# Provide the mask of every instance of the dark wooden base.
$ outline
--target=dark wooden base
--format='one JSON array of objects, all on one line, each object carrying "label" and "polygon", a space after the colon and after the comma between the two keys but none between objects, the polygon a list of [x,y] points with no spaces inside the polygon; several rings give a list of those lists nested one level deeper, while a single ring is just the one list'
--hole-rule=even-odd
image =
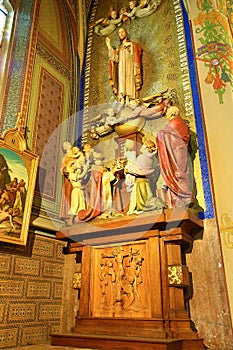
[{"label": "dark wooden base", "polygon": [[153,338],[133,337],[114,336],[104,335],[85,334],[77,333],[68,333],[66,334],[53,334],[51,337],[51,345],[55,346],[59,346],[87,348],[107,350],[164,350],[203,350],[204,348],[202,339],[157,339]]}]

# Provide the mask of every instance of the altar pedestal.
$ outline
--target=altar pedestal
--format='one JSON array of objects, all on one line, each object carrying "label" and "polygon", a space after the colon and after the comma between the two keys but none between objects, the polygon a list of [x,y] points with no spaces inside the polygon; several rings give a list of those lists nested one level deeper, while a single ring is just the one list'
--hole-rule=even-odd
[{"label": "altar pedestal", "polygon": [[[198,350],[204,349],[203,342],[192,328],[190,318],[186,308],[185,291],[189,287],[190,281],[188,268],[185,264],[185,251],[191,246],[193,235],[202,229],[202,222],[194,215],[193,211],[165,210],[146,214],[139,217],[130,217],[122,219],[116,219],[112,224],[97,220],[92,228],[88,227],[89,231],[77,236],[73,227],[62,233],[58,233],[58,238],[68,237],[79,242],[69,243],[68,253],[73,253],[82,250],[82,280],[80,294],[80,307],[75,326],[70,334],[64,334],[52,335],[52,345],[58,345],[95,348],[102,349],[147,349]],[[75,228],[81,230],[83,223]]]}]

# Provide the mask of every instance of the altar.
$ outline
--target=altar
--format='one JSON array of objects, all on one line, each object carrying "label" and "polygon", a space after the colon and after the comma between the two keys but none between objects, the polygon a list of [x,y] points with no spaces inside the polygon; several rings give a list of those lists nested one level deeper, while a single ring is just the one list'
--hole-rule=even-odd
[{"label": "altar", "polygon": [[[120,43],[118,48],[113,44],[116,38],[107,36],[92,53],[93,60],[101,63],[101,67],[90,75],[91,87],[86,79],[85,89],[89,93],[84,106],[85,117],[82,132],[82,149],[71,145],[64,155],[61,169],[64,179],[61,207],[66,209],[59,214],[64,223],[56,237],[68,241],[66,254],[76,254],[81,264],[81,272],[76,276],[79,293],[79,310],[71,334],[52,334],[52,345],[57,345],[104,349],[143,349],[198,350],[204,349],[203,341],[199,338],[190,317],[189,302],[192,293],[191,272],[186,264],[185,253],[191,250],[194,237],[203,227],[197,213],[203,210],[199,203],[201,187],[197,188],[195,179],[199,177],[199,158],[195,163],[196,151],[192,146],[196,138],[193,129],[194,116],[186,111],[184,92],[175,79],[173,83],[161,74],[157,62],[152,66],[149,53],[152,25],[146,37],[144,33],[138,42],[132,41],[126,27],[121,27],[115,33]],[[106,95],[103,85],[104,69],[99,55],[101,51],[109,69],[107,79],[109,86]],[[175,55],[171,55],[168,60],[169,66],[181,73],[181,69],[175,63]],[[101,80],[100,94],[94,89]],[[142,52],[145,48],[144,55],[148,63],[143,65]],[[146,17],[152,15],[146,6]]]},{"label": "altar", "polygon": [[70,334],[52,334],[52,345],[83,347],[99,349],[170,349],[195,350],[204,349],[203,341],[199,338],[190,318],[188,304],[191,286],[191,274],[185,261],[185,253],[191,249],[194,236],[202,231],[202,222],[195,211],[191,209],[174,208],[154,211],[137,216],[126,216],[110,220],[96,219],[91,224],[81,223],[68,227],[57,233],[57,239],[69,240],[66,253],[71,254],[81,254],[82,269],[80,277],[80,306],[75,325]]}]

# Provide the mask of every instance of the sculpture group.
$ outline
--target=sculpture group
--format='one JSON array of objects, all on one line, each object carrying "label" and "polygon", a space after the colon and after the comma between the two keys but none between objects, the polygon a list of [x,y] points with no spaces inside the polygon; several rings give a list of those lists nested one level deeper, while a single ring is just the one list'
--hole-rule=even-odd
[{"label": "sculpture group", "polygon": [[[108,81],[116,98],[117,108],[109,108],[105,112],[90,120],[89,136],[90,140],[97,140],[111,133],[115,133],[124,138],[121,151],[111,163],[103,157],[102,152],[98,152],[89,144],[84,144],[81,149],[68,143],[64,144],[65,155],[62,164],[61,171],[64,176],[64,185],[60,216],[69,225],[82,221],[89,221],[95,218],[107,218],[122,215],[131,215],[164,208],[189,207],[193,201],[193,180],[192,167],[188,149],[190,138],[189,128],[180,115],[179,108],[172,105],[172,101],[166,96],[167,90],[144,98],[140,98],[140,91],[143,83],[142,76],[142,48],[137,44],[129,40],[127,30],[122,26],[118,31],[120,42],[119,48],[114,49],[108,36],[105,40],[109,56],[109,76]],[[157,134],[156,139],[143,137],[143,127],[146,121],[161,118],[166,121],[165,125]],[[136,2],[131,0],[131,11],[127,16],[132,18],[137,15],[139,9],[134,10]],[[137,134],[142,134],[140,148],[137,144]],[[160,178],[160,188],[156,185]],[[154,4],[148,3],[145,9]]]},{"label": "sculpture group", "polygon": [[90,25],[94,28],[95,35],[103,36],[107,36],[116,30],[119,26],[123,25],[127,25],[131,23],[131,20],[138,18],[143,18],[152,15],[160,4],[162,0],[142,0],[138,1],[136,0],[131,0],[128,5],[125,5],[118,9],[111,8],[108,15],[99,19]]}]

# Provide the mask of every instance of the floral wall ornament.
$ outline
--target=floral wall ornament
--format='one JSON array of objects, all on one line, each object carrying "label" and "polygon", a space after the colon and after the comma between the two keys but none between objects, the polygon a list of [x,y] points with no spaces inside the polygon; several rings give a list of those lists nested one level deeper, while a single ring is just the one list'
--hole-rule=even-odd
[{"label": "floral wall ornament", "polygon": [[226,213],[224,213],[221,215],[220,224],[220,230],[222,237],[223,235],[223,240],[225,244],[225,246],[229,249],[233,249],[233,221],[230,216]]},{"label": "floral wall ornament", "polygon": [[200,11],[199,12],[193,23],[196,27],[196,33],[198,36],[198,40],[202,45],[197,50],[197,60],[204,62],[205,66],[208,68],[207,75],[204,80],[206,84],[212,84],[213,88],[219,99],[220,104],[224,103],[223,96],[226,90],[227,85],[233,86],[233,76],[232,78],[233,64],[232,35],[226,9],[226,4],[224,0],[214,1],[205,0],[201,1],[197,1],[197,6]]}]

